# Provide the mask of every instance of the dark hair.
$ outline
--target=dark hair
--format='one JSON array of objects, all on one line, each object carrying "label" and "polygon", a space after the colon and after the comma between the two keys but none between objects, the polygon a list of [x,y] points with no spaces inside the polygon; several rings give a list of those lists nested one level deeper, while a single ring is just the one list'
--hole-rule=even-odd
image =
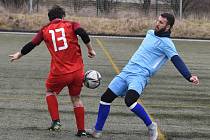
[{"label": "dark hair", "polygon": [[166,23],[171,26],[169,27],[172,28],[174,24],[175,20],[175,19],[174,15],[173,15],[169,13],[165,13],[161,14],[162,17],[167,19],[168,22]]},{"label": "dark hair", "polygon": [[55,5],[52,7],[53,8],[49,10],[48,15],[50,21],[54,20],[54,19],[58,18],[63,19],[61,18],[65,17],[65,10],[61,7],[57,5]]}]

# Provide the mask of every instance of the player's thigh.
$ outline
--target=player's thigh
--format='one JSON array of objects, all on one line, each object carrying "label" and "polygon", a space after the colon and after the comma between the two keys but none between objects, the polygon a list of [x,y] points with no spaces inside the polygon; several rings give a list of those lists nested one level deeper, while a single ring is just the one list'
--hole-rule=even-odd
[{"label": "player's thigh", "polygon": [[83,87],[84,74],[84,70],[82,69],[80,70],[79,70],[73,73],[73,79],[70,84],[67,85],[69,90],[69,95],[72,96],[76,96],[80,95],[82,87]]},{"label": "player's thigh", "polygon": [[60,82],[62,81],[62,79],[50,77],[49,76],[45,83],[46,91],[49,92],[53,92],[57,94],[59,94],[64,87],[66,86],[65,83]]},{"label": "player's thigh", "polygon": [[124,96],[127,90],[127,84],[125,80],[118,76],[115,76],[115,77],[111,82],[108,87],[110,89],[111,89],[112,92],[118,96]]},{"label": "player's thigh", "polygon": [[128,90],[134,90],[138,92],[140,94],[141,94],[145,87],[147,83],[147,79],[145,77],[141,76],[131,76],[127,78],[128,86]]}]

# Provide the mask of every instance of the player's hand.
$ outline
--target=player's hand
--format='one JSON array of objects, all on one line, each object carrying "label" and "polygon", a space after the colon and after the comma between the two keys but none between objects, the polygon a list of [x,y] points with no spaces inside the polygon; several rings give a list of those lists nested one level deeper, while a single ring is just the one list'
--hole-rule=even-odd
[{"label": "player's hand", "polygon": [[13,62],[15,60],[20,59],[23,55],[22,56],[21,52],[17,52],[8,56],[10,57],[10,62]]},{"label": "player's hand", "polygon": [[88,57],[91,58],[95,57],[96,56],[96,52],[92,49],[88,49]]},{"label": "player's hand", "polygon": [[190,81],[195,85],[199,85],[199,80],[197,76],[193,75],[192,77],[191,75]]}]

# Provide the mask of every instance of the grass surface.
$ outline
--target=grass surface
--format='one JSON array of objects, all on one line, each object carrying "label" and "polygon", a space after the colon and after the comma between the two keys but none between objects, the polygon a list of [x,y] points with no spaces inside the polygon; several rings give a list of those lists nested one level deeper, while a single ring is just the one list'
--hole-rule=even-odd
[{"label": "grass surface", "polygon": [[[1,89],[0,94],[0,129],[1,139],[16,140],[14,139],[29,140],[55,140],[59,139],[66,140],[74,140],[81,139],[74,136],[76,131],[75,126],[73,110],[67,93],[67,89],[63,90],[58,97],[61,120],[64,129],[59,133],[49,133],[46,129],[50,124],[50,119],[45,101],[45,81],[49,68],[49,64],[50,58],[44,43],[37,47],[29,54],[25,56],[19,61],[11,64],[8,60],[8,55],[21,49],[22,46],[31,39],[32,35],[22,35],[0,34],[0,86]],[[154,76],[141,97],[146,109],[153,117],[157,122],[162,132],[166,135],[168,140],[205,140],[209,139],[210,111],[209,113],[210,106],[209,102],[210,98],[210,89],[209,85],[210,77],[210,47],[208,42],[174,41],[180,54],[193,73],[197,74],[200,78],[201,85],[195,88],[181,76],[170,62]],[[125,140],[129,139],[136,140],[144,140],[148,137],[147,130],[142,121],[137,118],[126,106],[123,98],[117,98],[112,105],[111,112],[104,129],[102,140]],[[82,99],[86,107],[86,127],[89,128],[93,126],[97,113],[98,103],[100,99],[100,94],[104,92],[108,84],[115,75],[115,71],[97,42],[95,38],[92,38],[92,42],[97,54],[97,58],[92,60],[87,58],[86,48],[82,45],[83,56],[86,70],[95,69],[101,73],[102,77],[102,83],[100,87],[94,90],[91,90],[84,87],[82,91]],[[118,68],[121,69],[127,62],[142,40],[130,39],[118,39],[98,38],[103,44],[109,52]],[[92,139],[90,138],[82,138],[85,139]]]}]

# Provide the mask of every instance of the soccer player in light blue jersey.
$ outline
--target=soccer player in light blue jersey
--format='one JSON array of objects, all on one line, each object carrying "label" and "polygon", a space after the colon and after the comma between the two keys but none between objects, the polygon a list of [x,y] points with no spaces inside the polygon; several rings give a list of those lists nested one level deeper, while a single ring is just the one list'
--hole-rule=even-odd
[{"label": "soccer player in light blue jersey", "polygon": [[93,137],[98,138],[102,135],[102,131],[106,120],[109,114],[110,110],[110,106],[114,99],[119,96],[125,96],[125,103],[134,114],[138,117],[143,120],[148,129],[149,135],[149,140],[157,140],[158,134],[157,128],[157,124],[151,120],[150,116],[145,110],[142,105],[137,102],[140,96],[147,84],[150,78],[165,64],[167,60],[171,60],[177,69],[183,76],[187,80],[195,85],[199,85],[199,80],[196,75],[192,75],[185,64],[180,57],[170,37],[171,29],[175,21],[174,15],[167,13],[163,13],[158,18],[155,26],[155,30],[149,30],[146,35],[146,36],[138,49],[131,58],[126,66],[122,70],[120,74],[114,77],[104,94],[101,96],[101,100],[99,106],[98,116],[95,125],[93,129],[89,130],[89,134]]}]

